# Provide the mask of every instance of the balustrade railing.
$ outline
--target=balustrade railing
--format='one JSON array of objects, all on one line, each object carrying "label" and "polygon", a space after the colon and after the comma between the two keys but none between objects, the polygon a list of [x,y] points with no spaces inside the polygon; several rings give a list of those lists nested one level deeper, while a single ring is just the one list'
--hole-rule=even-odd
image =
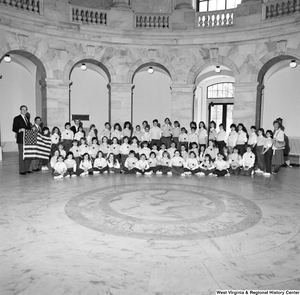
[{"label": "balustrade railing", "polygon": [[107,25],[107,11],[90,8],[87,8],[78,6],[70,5],[70,20],[74,22],[78,22],[83,24],[102,25]]},{"label": "balustrade railing", "polygon": [[9,7],[14,8],[19,10],[33,13],[38,14],[43,14],[43,8],[42,10],[43,4],[43,0],[0,0],[0,5]]},{"label": "balustrade railing", "polygon": [[271,1],[265,1],[262,5],[262,19],[265,20],[281,17],[294,14],[296,13],[300,13],[300,0],[275,0]]},{"label": "balustrade railing", "polygon": [[226,10],[219,10],[215,11],[203,12],[197,14],[197,27],[202,28],[220,27],[233,25],[234,19],[234,13],[235,9],[230,9]]},{"label": "balustrade railing", "polygon": [[167,14],[136,14],[134,15],[135,19],[135,27],[138,28],[142,28],[161,29],[168,29],[170,28],[169,15]]}]

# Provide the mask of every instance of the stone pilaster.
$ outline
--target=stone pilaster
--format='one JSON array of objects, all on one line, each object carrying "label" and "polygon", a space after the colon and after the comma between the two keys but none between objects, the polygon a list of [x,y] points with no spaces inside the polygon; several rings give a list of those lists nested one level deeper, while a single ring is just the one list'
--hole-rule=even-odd
[{"label": "stone pilaster", "polygon": [[117,122],[121,124],[121,125],[126,121],[132,121],[132,91],[134,86],[133,84],[119,83],[111,83],[109,84],[110,92],[110,114],[111,124],[113,124]]},{"label": "stone pilaster", "polygon": [[175,119],[179,121],[182,127],[184,127],[188,128],[190,123],[193,119],[193,113],[194,105],[193,107],[194,99],[193,100],[194,96],[195,85],[187,85],[173,84],[172,86],[171,84],[172,96],[171,117],[172,123]]},{"label": "stone pilaster", "polygon": [[235,83],[235,94],[234,103],[233,120],[236,124],[240,123],[244,124],[246,128],[250,128],[251,126],[255,124],[256,111],[257,89],[258,82],[246,82],[244,83]]},{"label": "stone pilaster", "polygon": [[47,110],[45,111],[43,105],[43,114],[46,114],[46,119],[47,125],[50,129],[54,126],[58,126],[59,128],[63,128],[65,123],[70,120],[70,101],[69,97],[71,81],[67,80],[63,80],[51,79],[47,78],[40,81],[41,86],[42,88],[42,92],[46,92],[46,102],[45,106]]}]

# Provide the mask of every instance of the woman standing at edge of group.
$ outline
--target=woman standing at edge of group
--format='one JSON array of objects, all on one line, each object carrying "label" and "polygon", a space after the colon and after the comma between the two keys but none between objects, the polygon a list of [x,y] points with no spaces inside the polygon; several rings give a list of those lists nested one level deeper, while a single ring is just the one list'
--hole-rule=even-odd
[{"label": "woman standing at edge of group", "polygon": [[274,130],[273,141],[273,145],[272,147],[273,151],[272,164],[274,167],[273,173],[276,174],[279,172],[280,168],[284,163],[284,151],[285,147],[284,134],[283,130],[280,128],[280,124],[278,120],[275,120],[273,123]]}]

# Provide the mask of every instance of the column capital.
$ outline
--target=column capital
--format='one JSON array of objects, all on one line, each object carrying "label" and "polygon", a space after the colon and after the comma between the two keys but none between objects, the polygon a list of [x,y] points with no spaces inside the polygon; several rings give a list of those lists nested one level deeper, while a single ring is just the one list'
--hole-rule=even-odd
[{"label": "column capital", "polygon": [[186,85],[188,84],[171,84],[170,87],[171,87],[172,93],[178,92],[179,93],[190,93],[194,91],[196,87],[196,85],[194,84]]},{"label": "column capital", "polygon": [[41,86],[54,87],[69,87],[73,82],[70,80],[63,80],[50,78],[46,78],[39,81],[39,82]]}]

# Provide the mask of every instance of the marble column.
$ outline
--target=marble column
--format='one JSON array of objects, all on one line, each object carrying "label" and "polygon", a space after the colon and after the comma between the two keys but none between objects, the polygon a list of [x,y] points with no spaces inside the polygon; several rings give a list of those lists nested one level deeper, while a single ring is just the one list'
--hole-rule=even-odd
[{"label": "marble column", "polygon": [[134,86],[133,84],[125,83],[111,83],[109,84],[110,92],[110,115],[111,123],[112,125],[117,122],[121,124],[121,125],[126,121],[132,121],[132,91]]},{"label": "marble column", "polygon": [[173,84],[172,86],[171,84],[172,95],[171,118],[172,122],[174,122],[174,120],[178,120],[180,123],[182,127],[186,127],[188,129],[190,123],[194,118],[193,119],[194,109],[194,95],[195,85],[187,85]]},{"label": "marble column", "polygon": [[42,92],[46,93],[46,102],[45,106],[47,111],[43,110],[46,115],[46,119],[47,125],[50,129],[54,126],[58,126],[60,129],[64,128],[65,123],[70,120],[70,86],[72,82],[69,80],[60,80],[47,78],[40,81],[40,82],[42,88]]},{"label": "marble column", "polygon": [[174,4],[175,10],[186,9],[193,9],[193,0],[176,0],[173,2],[175,2]]},{"label": "marble column", "polygon": [[[256,109],[257,90],[258,82],[245,82],[243,83],[235,83],[235,94],[234,103],[233,118],[233,122],[237,124],[239,123],[243,123],[247,129],[254,125],[255,125]],[[261,126],[256,126],[259,127]]]}]

